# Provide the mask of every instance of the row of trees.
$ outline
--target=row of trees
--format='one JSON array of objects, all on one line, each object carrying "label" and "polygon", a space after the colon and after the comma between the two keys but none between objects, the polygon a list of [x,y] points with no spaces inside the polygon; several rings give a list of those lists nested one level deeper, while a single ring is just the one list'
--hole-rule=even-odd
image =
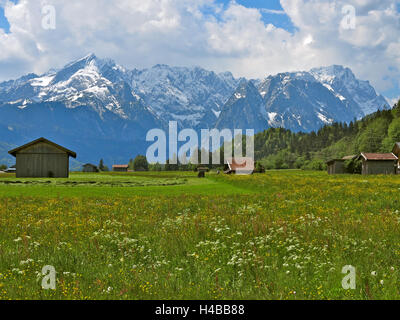
[{"label": "row of trees", "polygon": [[[351,122],[350,124],[342,123],[335,123],[331,125],[326,125],[317,132],[305,133],[294,133],[289,130],[278,128],[272,128],[256,135],[255,140],[255,157],[268,169],[285,169],[290,168],[297,169],[326,170],[325,162],[332,158],[338,158],[347,155],[354,155],[363,152],[391,152],[393,147],[394,143],[400,141],[400,101],[390,110],[382,110],[368,116],[360,120]],[[349,170],[359,170],[351,167]]]}]

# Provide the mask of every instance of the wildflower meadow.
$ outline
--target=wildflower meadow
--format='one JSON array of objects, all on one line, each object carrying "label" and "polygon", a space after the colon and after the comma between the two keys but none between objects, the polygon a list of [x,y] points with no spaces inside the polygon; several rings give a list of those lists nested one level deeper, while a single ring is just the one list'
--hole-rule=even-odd
[{"label": "wildflower meadow", "polygon": [[[395,299],[399,297],[400,273],[400,179],[396,176],[329,176],[325,173],[287,170],[244,176],[208,174],[205,179],[198,179],[195,173],[74,174],[69,179],[41,180],[17,179],[8,175],[0,176],[0,299],[219,299]],[[56,271],[55,289],[43,289],[43,266],[52,266]],[[342,284],[346,274],[342,272],[345,266],[352,266],[355,271],[355,288],[345,289]]]}]

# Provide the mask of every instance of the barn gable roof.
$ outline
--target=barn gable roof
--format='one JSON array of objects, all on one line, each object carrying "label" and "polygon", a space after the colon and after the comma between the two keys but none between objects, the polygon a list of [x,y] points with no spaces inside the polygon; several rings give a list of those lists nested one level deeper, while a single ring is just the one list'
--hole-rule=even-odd
[{"label": "barn gable roof", "polygon": [[341,159],[344,160],[353,160],[357,158],[357,155],[348,155],[350,156],[345,156]]},{"label": "barn gable roof", "polygon": [[357,156],[355,155],[351,155],[347,156],[342,157],[344,158],[338,159],[332,159],[326,162],[327,165],[330,165],[335,163],[336,162],[344,162],[348,160],[352,160],[357,158]]},{"label": "barn gable roof", "polygon": [[347,160],[345,159],[332,159],[326,162],[327,165],[335,164],[333,163],[337,162],[344,162]]},{"label": "barn gable roof", "polygon": [[111,167],[116,168],[123,168],[124,169],[129,168],[129,165],[114,165]]},{"label": "barn gable roof", "polygon": [[230,170],[234,170],[247,168],[250,167],[254,169],[254,161],[252,158],[248,157],[237,157],[235,158],[229,158],[227,159],[227,163],[230,169]]},{"label": "barn gable roof", "polygon": [[255,166],[254,159],[250,157],[237,157],[233,158],[230,158],[226,159],[227,164],[229,168],[225,173],[230,174],[230,173],[243,174],[251,174],[255,171]]},{"label": "barn gable roof", "polygon": [[398,160],[398,157],[392,153],[361,153],[361,157],[365,159],[365,160],[382,161],[391,161]]},{"label": "barn gable roof", "polygon": [[61,150],[66,153],[70,156],[74,158],[78,157],[76,156],[78,155],[74,152],[55,143],[42,137],[17,148],[10,151],[8,153],[15,157],[18,152],[31,146],[41,142],[46,143],[55,147],[56,148]]},{"label": "barn gable roof", "polygon": [[97,168],[97,166],[93,164],[89,163],[85,164],[84,163],[83,167],[90,167]]}]

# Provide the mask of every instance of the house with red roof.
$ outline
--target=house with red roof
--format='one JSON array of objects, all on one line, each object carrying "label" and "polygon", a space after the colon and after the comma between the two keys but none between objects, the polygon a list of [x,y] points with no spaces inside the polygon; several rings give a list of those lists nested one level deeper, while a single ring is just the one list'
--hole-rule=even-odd
[{"label": "house with red roof", "polygon": [[224,171],[226,174],[230,174],[234,173],[238,175],[249,175],[254,173],[255,167],[254,159],[249,157],[236,157],[234,158],[229,158],[227,159],[227,163],[228,169]]}]

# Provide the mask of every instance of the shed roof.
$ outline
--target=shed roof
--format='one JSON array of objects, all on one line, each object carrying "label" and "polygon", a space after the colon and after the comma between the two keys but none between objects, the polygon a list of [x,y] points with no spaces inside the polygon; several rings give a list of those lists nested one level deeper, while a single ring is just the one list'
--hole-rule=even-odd
[{"label": "shed roof", "polygon": [[26,144],[10,151],[8,153],[15,157],[18,152],[31,146],[42,142],[49,144],[63,151],[73,158],[75,158],[77,157],[76,153],[55,143],[49,140],[42,137],[42,138],[37,139]]},{"label": "shed roof", "polygon": [[328,165],[335,163],[333,162],[343,162],[347,159],[332,159],[326,162]]},{"label": "shed roof", "polygon": [[326,162],[329,165],[334,163],[335,162],[343,162],[347,160],[357,159],[357,155],[350,155],[348,156],[344,156],[343,158],[339,159],[332,159]]},{"label": "shed roof", "polygon": [[114,165],[111,167],[116,168],[129,168],[129,165]]},{"label": "shed roof", "polygon": [[348,155],[350,156],[345,156],[341,159],[346,160],[351,160],[357,158],[357,155]]},{"label": "shed roof", "polygon": [[391,161],[398,160],[398,157],[392,153],[361,153],[361,158],[362,156],[365,160],[382,161]]},{"label": "shed roof", "polygon": [[83,167],[89,166],[92,167],[97,168],[97,166],[93,164],[89,163],[85,164],[84,163]]},{"label": "shed roof", "polygon": [[254,161],[252,158],[248,157],[237,157],[235,158],[228,158],[227,161],[228,165],[230,170],[234,170],[247,169],[254,170]]}]

